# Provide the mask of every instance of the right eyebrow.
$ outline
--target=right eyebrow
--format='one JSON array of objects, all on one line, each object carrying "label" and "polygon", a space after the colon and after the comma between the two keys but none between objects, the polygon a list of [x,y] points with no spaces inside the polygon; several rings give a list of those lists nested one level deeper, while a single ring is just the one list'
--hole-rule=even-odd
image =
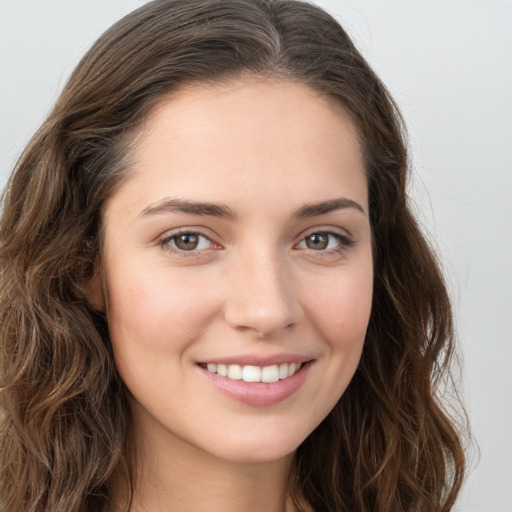
[{"label": "right eyebrow", "polygon": [[141,217],[162,213],[181,213],[205,216],[210,216],[231,219],[235,219],[237,215],[236,211],[221,203],[217,203],[193,201],[173,198],[167,198],[147,206],[138,216]]}]

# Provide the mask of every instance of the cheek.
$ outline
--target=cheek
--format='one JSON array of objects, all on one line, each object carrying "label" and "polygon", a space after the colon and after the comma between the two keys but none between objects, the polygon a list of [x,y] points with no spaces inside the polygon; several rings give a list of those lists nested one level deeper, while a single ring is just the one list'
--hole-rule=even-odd
[{"label": "cheek", "polygon": [[316,293],[311,293],[308,300],[307,314],[310,324],[321,337],[323,350],[320,360],[326,363],[318,366],[318,378],[322,383],[322,394],[317,394],[311,401],[317,404],[313,414],[315,422],[320,423],[334,407],[349,385],[359,364],[362,352],[372,305],[373,283],[373,273],[371,264],[364,266],[356,272],[352,271],[341,272],[331,280],[323,280],[323,286],[316,289]]},{"label": "cheek", "polygon": [[363,344],[372,306],[373,284],[373,270],[370,262],[353,272],[348,273],[325,283],[322,289],[311,295],[308,310],[312,320],[330,346],[332,351],[343,350],[348,356],[351,350],[359,354]]},{"label": "cheek", "polygon": [[[116,357],[121,365],[121,360],[128,359],[146,361],[153,359],[156,365],[161,355],[168,352],[178,353],[186,348],[200,333],[210,317],[215,314],[215,302],[211,294],[195,279],[188,279],[182,275],[178,276],[170,272],[158,272],[142,271],[141,267],[124,269],[119,265],[109,275],[108,284],[108,314],[110,331]],[[124,276],[133,276],[128,279]]]}]

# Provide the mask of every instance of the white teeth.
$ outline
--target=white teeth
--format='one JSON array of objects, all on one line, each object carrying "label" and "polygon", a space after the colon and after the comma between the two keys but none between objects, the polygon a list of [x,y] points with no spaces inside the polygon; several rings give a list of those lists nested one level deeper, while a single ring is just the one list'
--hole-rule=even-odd
[{"label": "white teeth", "polygon": [[261,382],[261,374],[262,372],[260,367],[256,366],[244,366],[242,372],[242,379],[246,382]]},{"label": "white teeth", "polygon": [[242,378],[242,366],[238,365],[228,365],[227,368],[227,377],[234,380],[241,380]]},{"label": "white teeth", "polygon": [[263,382],[270,383],[279,381],[279,368],[276,364],[272,366],[267,366],[262,368],[261,373],[261,382]]},{"label": "white teeth", "polygon": [[235,380],[243,380],[246,382],[258,382],[271,383],[291,377],[301,367],[301,363],[283,363],[279,365],[274,365],[262,367],[251,365],[241,366],[243,365],[229,365],[208,363],[205,368],[211,373],[216,373],[220,376],[226,377]]}]

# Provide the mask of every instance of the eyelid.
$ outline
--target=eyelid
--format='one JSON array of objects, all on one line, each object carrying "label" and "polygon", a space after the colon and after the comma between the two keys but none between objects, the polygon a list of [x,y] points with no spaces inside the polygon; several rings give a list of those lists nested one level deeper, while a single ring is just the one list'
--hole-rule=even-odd
[{"label": "eyelid", "polygon": [[164,250],[170,253],[177,254],[181,256],[197,256],[202,254],[206,251],[212,250],[210,249],[212,248],[187,251],[170,246],[169,243],[172,239],[185,234],[195,235],[203,237],[210,241],[214,247],[214,251],[222,248],[221,244],[216,241],[214,236],[213,236],[205,230],[198,227],[192,226],[190,227],[182,227],[167,231],[157,239],[157,244]]},{"label": "eyelid", "polygon": [[340,242],[339,247],[328,250],[320,250],[316,251],[310,248],[310,252],[316,252],[320,255],[321,254],[338,253],[354,246],[356,242],[352,236],[344,229],[331,226],[314,226],[302,232],[298,241],[294,245],[296,248],[300,243],[304,242],[307,237],[319,233],[324,233],[328,235],[332,235],[339,238]]},{"label": "eyelid", "polygon": [[352,239],[352,236],[346,229],[330,225],[316,225],[318,226],[313,226],[304,230],[300,235],[301,239],[311,234],[323,232],[321,233],[328,233],[337,235]]}]

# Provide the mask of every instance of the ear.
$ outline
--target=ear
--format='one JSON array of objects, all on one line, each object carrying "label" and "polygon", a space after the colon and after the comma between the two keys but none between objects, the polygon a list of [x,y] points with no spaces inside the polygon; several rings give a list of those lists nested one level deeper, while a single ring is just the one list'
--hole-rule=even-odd
[{"label": "ear", "polygon": [[90,306],[95,310],[104,314],[106,310],[105,300],[105,296],[104,292],[101,278],[99,273],[96,273],[90,281],[84,286],[85,297]]}]

